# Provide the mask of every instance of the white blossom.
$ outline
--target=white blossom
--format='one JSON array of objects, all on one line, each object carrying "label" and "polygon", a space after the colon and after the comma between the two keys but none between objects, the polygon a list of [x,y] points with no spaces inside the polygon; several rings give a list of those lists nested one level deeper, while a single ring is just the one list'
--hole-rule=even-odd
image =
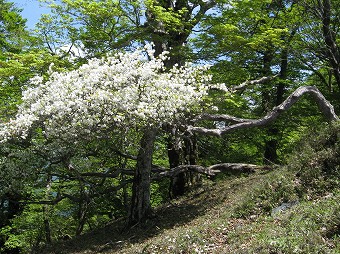
[{"label": "white blossom", "polygon": [[79,69],[64,73],[52,72],[48,81],[44,83],[42,77],[36,77],[31,80],[32,86],[24,91],[22,97],[23,102],[19,108],[16,118],[0,125],[0,143],[14,137],[26,138],[31,129],[38,123],[43,126],[46,135],[58,137],[78,137],[82,135],[88,135],[93,132],[97,135],[108,127],[121,127],[125,125],[138,125],[142,124],[157,125],[167,122],[180,121],[193,106],[198,105],[207,94],[211,77],[202,73],[209,67],[199,67],[188,64],[182,67],[175,67],[169,71],[165,71],[163,61],[167,54],[163,54],[158,58],[146,59],[145,54],[152,56],[153,50],[149,45],[145,48],[131,53],[120,53],[100,59],[92,59],[86,64],[82,65]]}]

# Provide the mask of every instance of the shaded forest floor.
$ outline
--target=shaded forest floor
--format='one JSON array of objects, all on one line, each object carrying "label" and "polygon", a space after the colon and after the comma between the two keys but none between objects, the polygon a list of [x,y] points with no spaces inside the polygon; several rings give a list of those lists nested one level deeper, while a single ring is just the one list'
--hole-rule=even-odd
[{"label": "shaded forest floor", "polygon": [[50,247],[47,253],[169,253],[340,253],[340,186],[308,197],[306,193],[298,193],[299,181],[293,172],[285,168],[279,168],[274,170],[236,177],[222,177],[215,181],[205,180],[200,186],[193,190],[184,197],[173,201],[155,210],[156,216],[147,223],[147,227],[126,229],[122,220],[115,221],[103,228],[85,234],[77,238],[62,242]]}]

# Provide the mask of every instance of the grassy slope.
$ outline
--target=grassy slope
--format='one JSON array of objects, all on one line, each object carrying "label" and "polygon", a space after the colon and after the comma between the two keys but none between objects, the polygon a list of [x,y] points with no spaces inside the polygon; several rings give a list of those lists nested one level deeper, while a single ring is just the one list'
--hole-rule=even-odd
[{"label": "grassy slope", "polygon": [[[336,188],[331,192],[312,200],[303,201],[287,210],[271,216],[269,209],[269,204],[262,204],[265,199],[257,198],[265,193],[264,188],[279,184],[288,172],[276,170],[271,172],[259,173],[245,177],[221,180],[216,183],[208,182],[185,197],[159,209],[157,218],[150,221],[149,228],[124,230],[122,221],[115,222],[106,227],[53,247],[53,253],[202,253],[340,253],[340,188]],[[270,205],[277,206],[285,200],[280,197]]]},{"label": "grassy slope", "polygon": [[[123,221],[116,221],[106,227],[84,235],[76,239],[63,242],[51,248],[50,253],[225,253],[340,253],[340,211],[339,150],[339,125],[335,131],[335,138],[331,135],[332,140],[324,137],[312,142],[319,142],[320,146],[312,144],[303,147],[304,152],[298,154],[289,167],[283,167],[267,172],[258,172],[248,176],[223,178],[214,182],[207,180],[199,187],[184,197],[157,209],[155,218],[149,221],[148,228],[134,228],[127,230],[123,228]],[[296,201],[293,207],[277,213],[272,213],[272,209],[291,201]],[[335,143],[338,150],[333,150]]]}]

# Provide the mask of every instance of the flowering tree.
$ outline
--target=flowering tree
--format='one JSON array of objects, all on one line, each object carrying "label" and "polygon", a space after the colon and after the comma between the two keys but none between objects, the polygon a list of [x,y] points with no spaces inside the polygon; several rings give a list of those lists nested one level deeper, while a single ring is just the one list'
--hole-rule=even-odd
[{"label": "flowering tree", "polygon": [[99,59],[93,59],[78,69],[67,73],[52,72],[49,80],[45,83],[41,77],[36,77],[31,80],[31,87],[23,92],[22,103],[15,119],[3,124],[0,132],[1,142],[13,137],[26,138],[34,125],[42,124],[46,135],[50,137],[60,137],[75,140],[99,135],[108,129],[129,125],[151,125],[156,126],[166,122],[174,122],[184,117],[186,112],[190,111],[191,106],[197,105],[207,93],[210,77],[199,75],[206,67],[192,67],[188,66],[172,69],[168,72],[164,72],[163,66],[164,54],[159,58],[152,58],[146,61],[144,53],[151,57],[153,53],[149,47],[146,51],[138,50],[132,53],[118,53],[110,57]]},{"label": "flowering tree", "polygon": [[6,123],[1,123],[0,136],[0,142],[5,142],[12,139],[33,139],[37,129],[47,139],[75,143],[84,142],[105,136],[109,131],[130,128],[139,128],[143,133],[141,140],[136,169],[131,210],[131,222],[137,222],[147,214],[150,209],[150,178],[153,143],[158,129],[165,123],[174,123],[183,121],[191,110],[197,107],[209,90],[210,75],[201,75],[206,68],[193,66],[175,67],[165,72],[163,62],[166,57],[166,53],[157,58],[153,57],[154,53],[152,47],[148,46],[132,53],[119,53],[100,59],[93,59],[76,70],[63,73],[54,72],[50,69],[50,79],[45,82],[42,77],[36,77],[31,80],[31,86],[23,92],[22,103],[15,118]]}]

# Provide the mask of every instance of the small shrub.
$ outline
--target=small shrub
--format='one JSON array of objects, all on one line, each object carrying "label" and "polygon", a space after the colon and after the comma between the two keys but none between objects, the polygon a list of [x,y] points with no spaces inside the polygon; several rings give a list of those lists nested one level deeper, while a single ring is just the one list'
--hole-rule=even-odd
[{"label": "small shrub", "polygon": [[297,206],[289,212],[280,216],[277,220],[277,223],[267,225],[267,228],[264,229],[265,233],[260,243],[254,243],[254,245],[260,245],[262,248],[273,251],[275,253],[338,253],[340,246],[336,246],[336,236],[330,236],[329,233],[336,228],[339,216],[339,212],[340,206],[338,201],[340,196],[339,193],[325,197],[318,201],[307,201]]},{"label": "small shrub", "polygon": [[310,134],[305,137],[299,146],[298,150],[292,155],[289,161],[288,166],[291,171],[295,172],[300,182],[300,193],[304,193],[308,198],[312,198],[312,196],[321,196],[330,191],[340,184],[339,180],[340,174],[340,122],[335,122],[323,127],[317,135]]},{"label": "small shrub", "polygon": [[298,195],[297,191],[295,187],[295,179],[294,175],[290,173],[287,169],[283,168],[266,176],[269,176],[262,181],[258,183],[258,187],[253,191],[251,195],[246,196],[242,201],[240,205],[235,208],[235,217],[247,217],[254,214],[270,214],[273,208],[274,208],[285,202],[288,202],[298,200]]}]

